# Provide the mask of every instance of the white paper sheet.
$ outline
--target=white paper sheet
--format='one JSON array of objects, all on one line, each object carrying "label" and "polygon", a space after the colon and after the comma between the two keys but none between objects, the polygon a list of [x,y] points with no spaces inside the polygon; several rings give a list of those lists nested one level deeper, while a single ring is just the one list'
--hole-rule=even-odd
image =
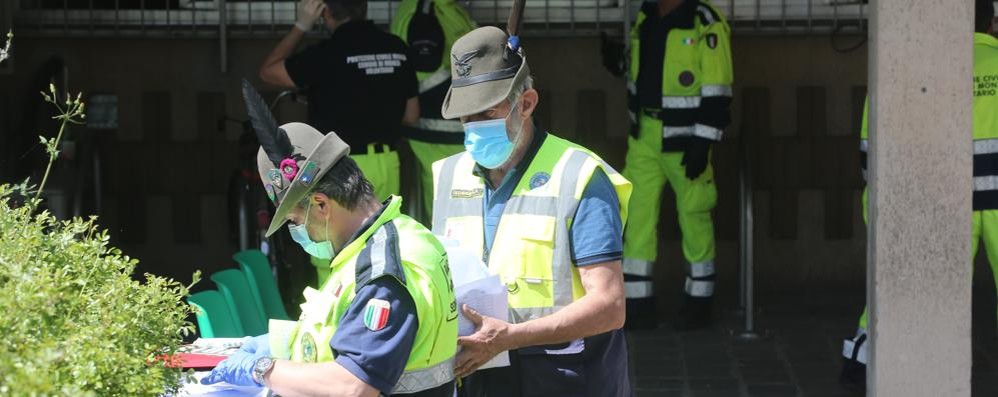
[{"label": "white paper sheet", "polygon": [[[459,305],[465,304],[483,315],[508,321],[508,313],[507,290],[505,286],[500,283],[498,276],[490,276],[454,288]],[[459,310],[458,328],[459,336],[465,336],[473,334],[476,330],[476,324],[464,317],[463,312]],[[483,369],[506,366],[510,365],[508,353],[504,351],[478,368]]]},{"label": "white paper sheet", "polygon": [[[455,293],[459,309],[458,325],[459,329],[459,336],[465,336],[473,334],[476,329],[475,324],[464,317],[463,313],[460,309],[461,305],[465,304],[486,316],[508,321],[507,289],[500,281],[499,277],[490,275],[488,269],[477,255],[459,247],[458,242],[439,237],[447,252],[452,276],[455,287]],[[484,369],[510,365],[507,352],[502,352],[479,368]]]}]

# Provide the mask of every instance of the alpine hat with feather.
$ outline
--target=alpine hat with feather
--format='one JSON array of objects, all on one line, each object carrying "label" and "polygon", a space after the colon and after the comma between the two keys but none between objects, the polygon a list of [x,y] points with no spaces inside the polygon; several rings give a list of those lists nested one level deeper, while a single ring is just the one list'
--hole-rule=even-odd
[{"label": "alpine hat with feather", "polygon": [[464,35],[453,44],[451,51],[451,85],[442,104],[441,113],[446,120],[477,114],[495,106],[504,100],[509,99],[515,87],[521,84],[530,74],[523,48],[519,46],[519,41],[496,27],[488,26],[478,28]]},{"label": "alpine hat with feather", "polygon": [[341,159],[349,154],[350,147],[333,132],[323,134],[307,124],[294,122],[278,126],[277,122],[259,94],[248,81],[243,80],[242,87],[243,95],[250,121],[261,145],[257,158],[258,171],[270,199],[277,208],[266,234],[269,237],[283,225],[290,210],[313,190],[320,179]]}]

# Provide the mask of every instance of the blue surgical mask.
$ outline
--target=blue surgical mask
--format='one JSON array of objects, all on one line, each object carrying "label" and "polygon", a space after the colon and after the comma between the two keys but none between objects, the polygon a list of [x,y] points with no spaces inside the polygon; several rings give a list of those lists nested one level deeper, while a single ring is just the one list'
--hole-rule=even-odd
[{"label": "blue surgical mask", "polygon": [[330,241],[316,242],[311,240],[306,229],[311,202],[310,201],[305,214],[305,222],[301,225],[289,225],[289,231],[293,240],[297,243],[310,255],[314,257],[327,260],[331,260],[335,255],[335,251]]},{"label": "blue surgical mask", "polygon": [[477,163],[488,169],[495,169],[504,163],[511,156],[515,144],[509,140],[506,125],[506,119],[515,111],[515,104],[505,118],[463,123],[465,138],[464,144],[466,149]]}]

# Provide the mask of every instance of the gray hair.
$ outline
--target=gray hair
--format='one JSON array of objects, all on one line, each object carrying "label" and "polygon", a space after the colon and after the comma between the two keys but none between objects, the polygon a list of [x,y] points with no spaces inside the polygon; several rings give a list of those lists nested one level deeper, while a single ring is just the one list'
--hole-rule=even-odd
[{"label": "gray hair", "polygon": [[519,85],[514,87],[511,89],[509,99],[511,103],[515,103],[519,99],[522,94],[528,90],[533,88],[534,81],[532,76],[528,75],[524,79]]},{"label": "gray hair", "polygon": [[354,160],[349,157],[343,157],[318,181],[315,188],[298,204],[304,208],[313,193],[323,193],[347,210],[352,210],[362,203],[374,198],[373,185],[367,180]]}]

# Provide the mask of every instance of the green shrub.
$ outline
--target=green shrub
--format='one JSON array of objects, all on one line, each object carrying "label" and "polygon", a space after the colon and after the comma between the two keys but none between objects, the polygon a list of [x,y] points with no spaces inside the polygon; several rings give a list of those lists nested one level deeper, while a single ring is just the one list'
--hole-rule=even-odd
[{"label": "green shrub", "polygon": [[[193,333],[194,327],[187,319],[192,309],[184,300],[189,287],[172,280],[147,274],[143,283],[132,277],[137,262],[109,244],[108,233],[99,229],[94,218],[59,221],[46,211],[38,212],[39,199],[19,200],[32,195],[26,183],[18,186],[0,184],[0,307],[4,311],[0,316],[0,396],[156,396],[175,391],[190,374],[167,366],[162,357],[176,352],[184,337]],[[48,145],[51,152],[59,137]]]},{"label": "green shrub", "polygon": [[186,320],[191,308],[183,300],[189,288],[172,280],[147,274],[145,283],[132,279],[132,273],[138,261],[123,255],[119,249],[109,246],[107,231],[98,231],[94,218],[59,221],[46,212],[32,216],[30,205],[11,208],[12,186],[0,184],[0,307],[4,310],[0,321],[0,395],[35,395],[156,396],[176,388],[186,374],[175,368],[168,368],[158,356],[175,352],[186,334],[193,333],[193,325]]}]

